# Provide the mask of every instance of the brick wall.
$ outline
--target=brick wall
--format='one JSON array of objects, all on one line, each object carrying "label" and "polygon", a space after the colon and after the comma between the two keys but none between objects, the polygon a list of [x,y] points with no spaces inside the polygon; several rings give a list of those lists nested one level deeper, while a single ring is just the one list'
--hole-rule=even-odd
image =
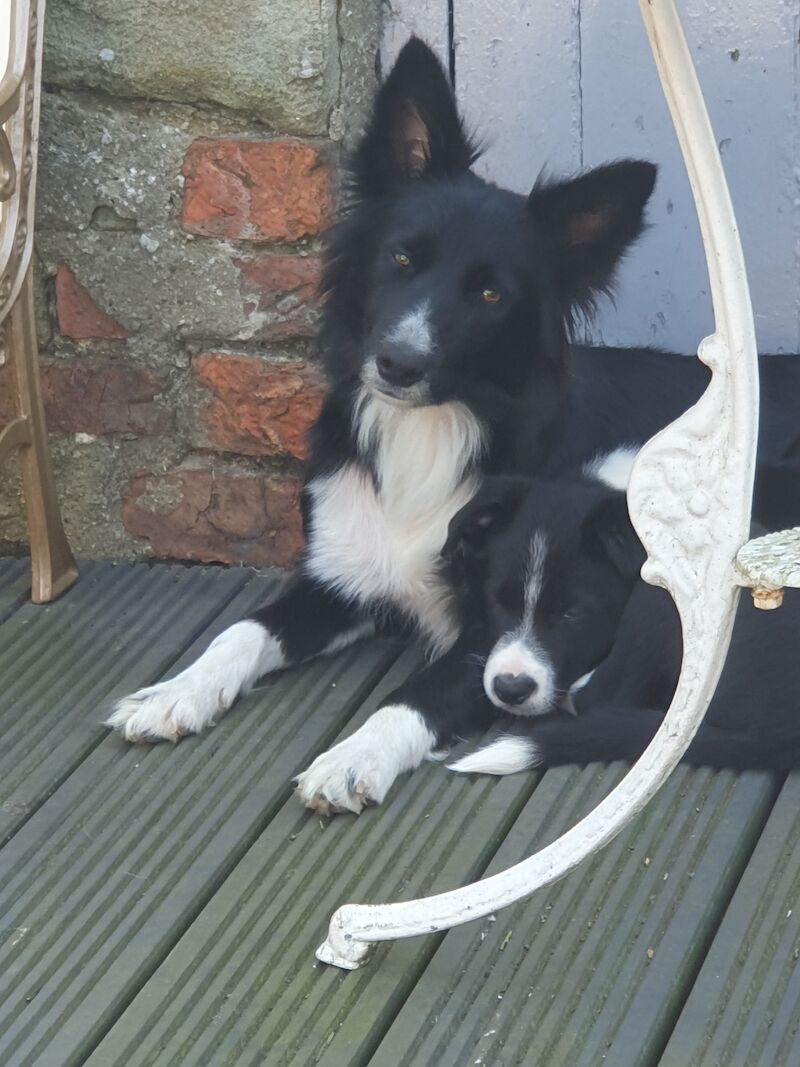
[{"label": "brick wall", "polygon": [[[307,429],[319,410],[323,381],[315,356],[320,235],[335,208],[341,156],[359,128],[372,91],[377,13],[371,4],[354,13],[323,0],[237,0],[176,5],[146,0],[52,0],[48,3],[36,247],[38,320],[44,393],[57,481],[70,540],[79,555],[95,557],[155,557],[284,566],[292,561],[301,543],[297,501]],[[0,474],[0,543],[17,544],[26,536],[13,471]],[[0,376],[0,421],[8,405],[7,388]]]}]

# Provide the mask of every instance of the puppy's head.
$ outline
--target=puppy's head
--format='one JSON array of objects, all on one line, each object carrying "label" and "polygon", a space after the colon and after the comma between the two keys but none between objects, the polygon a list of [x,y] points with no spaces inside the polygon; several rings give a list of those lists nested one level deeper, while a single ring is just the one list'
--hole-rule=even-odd
[{"label": "puppy's head", "polygon": [[453,518],[445,550],[474,595],[478,588],[491,646],[484,673],[484,688],[489,699],[500,708],[521,715],[540,715],[561,707],[571,686],[600,662],[610,650],[621,615],[644,560],[644,552],[629,520],[625,495],[592,482],[488,478],[474,499]]}]

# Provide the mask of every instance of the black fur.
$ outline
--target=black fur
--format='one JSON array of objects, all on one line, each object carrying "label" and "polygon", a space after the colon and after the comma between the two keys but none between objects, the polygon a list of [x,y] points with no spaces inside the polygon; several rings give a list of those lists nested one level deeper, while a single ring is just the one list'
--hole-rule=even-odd
[{"label": "black fur", "polygon": [[[507,612],[508,604],[519,605],[523,592],[526,552],[537,530],[549,545],[542,592],[531,637],[557,672],[557,686],[562,694],[584,674],[594,669],[590,681],[571,698],[576,718],[561,711],[539,718],[515,719],[509,733],[530,743],[527,766],[549,766],[605,760],[636,760],[653,737],[672,699],[680,669],[682,648],[679,618],[669,595],[637,578],[644,554],[629,519],[623,494],[581,481],[558,481],[490,479],[471,503],[453,521],[448,543],[451,554],[462,559],[464,580],[482,592],[483,610],[476,609],[480,597],[471,598],[475,617],[485,617],[490,648],[520,624],[520,608]],[[800,626],[800,592],[787,589],[781,609],[765,613],[754,608],[747,591],[741,597],[728,658],[710,708],[684,758],[687,762],[718,767],[787,769],[800,766],[800,664],[795,649]],[[760,469],[761,497],[766,510],[782,509],[800,517],[800,464],[788,479],[788,461],[778,470]],[[776,486],[781,499],[770,497]]]}]

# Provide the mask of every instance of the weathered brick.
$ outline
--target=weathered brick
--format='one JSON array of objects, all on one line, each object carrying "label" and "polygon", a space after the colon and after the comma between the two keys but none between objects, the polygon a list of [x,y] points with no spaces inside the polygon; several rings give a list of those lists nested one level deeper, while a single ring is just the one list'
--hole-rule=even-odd
[{"label": "weathered brick", "polygon": [[77,280],[71,270],[64,266],[59,266],[56,273],[56,307],[59,331],[62,335],[76,340],[99,339],[124,339],[128,337],[128,332],[103,310],[98,307],[90,295]]},{"label": "weathered brick", "polygon": [[302,141],[199,139],[190,146],[184,160],[183,173],[185,180],[182,223],[187,232],[200,235],[259,241],[280,240],[291,241],[320,232],[326,224],[330,209],[330,174],[316,148]]},{"label": "weathered brick", "polygon": [[289,455],[301,459],[307,458],[306,433],[318,416],[324,391],[323,377],[318,368],[304,363],[272,363],[258,357],[220,353],[205,353],[195,357],[192,366],[196,381],[213,392],[213,399],[201,412],[209,443],[223,450],[250,455],[268,456]]},{"label": "weathered brick", "polygon": [[174,413],[153,398],[167,389],[167,380],[156,372],[127,363],[105,361],[101,363],[75,363],[57,360],[41,362],[41,384],[49,431],[68,433],[81,432],[98,436],[119,433],[149,436],[169,433],[174,427]]},{"label": "weathered brick", "polygon": [[243,310],[252,328],[252,338],[274,340],[314,336],[318,317],[318,289],[321,271],[321,263],[319,257],[283,256],[265,256],[257,258],[233,258],[233,264],[240,270],[240,289],[243,299]]},{"label": "weathered brick", "polygon": [[183,468],[162,474],[143,471],[133,477],[123,502],[123,520],[127,531],[135,537],[147,540],[154,554],[159,557],[262,566],[287,566],[295,560],[303,545],[298,503],[300,484],[296,478],[273,475],[220,472],[205,468]]}]

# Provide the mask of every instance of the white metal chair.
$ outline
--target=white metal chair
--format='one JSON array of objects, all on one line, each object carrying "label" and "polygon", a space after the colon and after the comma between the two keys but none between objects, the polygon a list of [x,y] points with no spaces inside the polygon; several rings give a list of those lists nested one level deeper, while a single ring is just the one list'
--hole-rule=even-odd
[{"label": "white metal chair", "polygon": [[660,730],[628,775],[592,812],[552,844],[508,870],[471,885],[429,898],[386,905],[344,905],[331,918],[328,938],[317,951],[318,959],[350,970],[363,965],[374,942],[440,931],[491,914],[560,878],[613,839],[656,793],[685,752],[712,698],[726,656],[732,629],[738,586],[751,586],[757,607],[779,607],[782,586],[800,587],[800,528],[746,543],[750,524],[758,419],[758,370],[752,310],[740,240],[721,162],[693,65],[673,0],[639,0],[639,5],[691,183],[706,253],[715,321],[715,333],[701,342],[697,355],[713,371],[709,386],[696,405],[645,445],[635,464],[627,496],[631,517],[649,556],[641,574],[648,582],[665,587],[675,601],[682,623],[684,654],[677,690]]}]

